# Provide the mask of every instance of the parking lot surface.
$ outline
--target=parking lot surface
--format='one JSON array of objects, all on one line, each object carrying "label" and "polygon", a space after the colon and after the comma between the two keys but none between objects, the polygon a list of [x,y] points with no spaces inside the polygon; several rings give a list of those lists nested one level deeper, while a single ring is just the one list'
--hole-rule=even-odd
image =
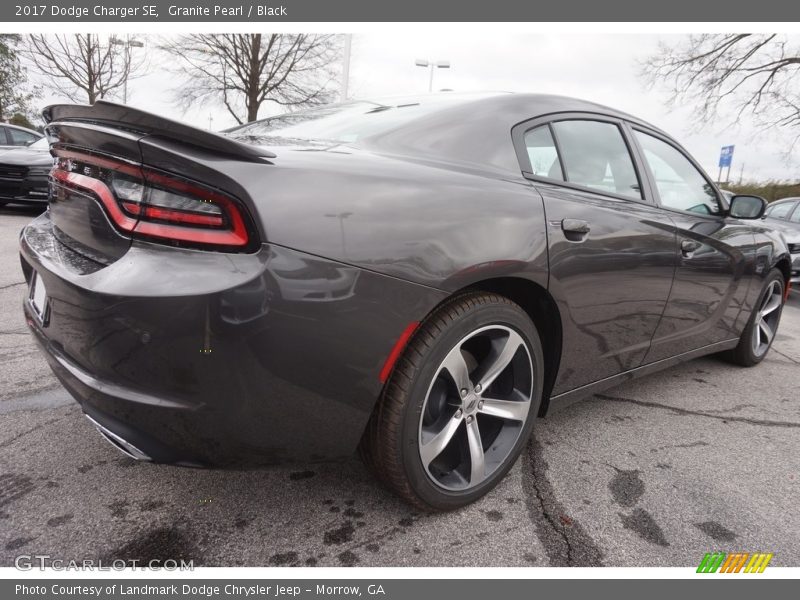
[{"label": "parking lot surface", "polygon": [[430,515],[416,512],[376,484],[356,458],[342,464],[304,464],[259,471],[212,471],[139,463],[120,454],[96,433],[74,402],[55,380],[26,329],[20,305],[26,293],[16,251],[18,232],[36,213],[8,206],[0,209],[0,546],[0,566],[12,566],[17,555],[45,554],[62,559],[193,560],[196,566],[343,565],[386,566],[696,566],[706,551],[774,552],[773,565],[800,566],[800,294],[795,293],[785,308],[779,332],[770,355],[758,368],[740,369],[713,357],[699,359],[578,402],[539,421],[527,450],[500,486],[478,503],[454,513]]}]

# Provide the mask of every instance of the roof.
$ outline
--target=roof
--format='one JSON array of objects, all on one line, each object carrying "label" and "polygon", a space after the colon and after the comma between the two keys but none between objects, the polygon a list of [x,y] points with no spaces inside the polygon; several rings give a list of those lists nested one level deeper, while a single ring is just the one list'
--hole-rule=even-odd
[{"label": "roof", "polygon": [[510,140],[511,129],[521,122],[553,114],[575,112],[592,113],[622,119],[659,131],[656,127],[638,118],[618,110],[594,102],[558,95],[491,92],[471,94],[457,94],[443,93],[387,99],[372,99],[375,103],[425,102],[445,100],[441,109],[420,117],[393,130],[365,139],[363,145],[374,150],[400,154],[443,158],[457,162],[486,165],[490,168],[519,173],[519,165]]}]

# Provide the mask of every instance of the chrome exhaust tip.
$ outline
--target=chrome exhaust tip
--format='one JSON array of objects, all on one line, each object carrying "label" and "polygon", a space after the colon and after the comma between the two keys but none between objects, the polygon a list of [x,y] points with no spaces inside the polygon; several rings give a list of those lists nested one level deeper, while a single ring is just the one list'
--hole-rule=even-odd
[{"label": "chrome exhaust tip", "polygon": [[139,461],[152,461],[151,457],[123,438],[108,429],[99,423],[89,415],[85,415],[87,419],[91,422],[104,439],[124,454],[129,457]]}]

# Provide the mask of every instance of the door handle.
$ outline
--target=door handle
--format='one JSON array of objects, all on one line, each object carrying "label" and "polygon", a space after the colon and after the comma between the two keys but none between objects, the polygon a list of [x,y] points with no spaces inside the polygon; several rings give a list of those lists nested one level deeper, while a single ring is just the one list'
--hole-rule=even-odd
[{"label": "door handle", "polygon": [[566,218],[561,221],[561,227],[568,240],[573,241],[583,241],[591,229],[589,223],[585,220]]},{"label": "door handle", "polygon": [[681,251],[684,257],[689,257],[697,250],[701,247],[700,243],[693,240],[685,239],[681,241]]}]

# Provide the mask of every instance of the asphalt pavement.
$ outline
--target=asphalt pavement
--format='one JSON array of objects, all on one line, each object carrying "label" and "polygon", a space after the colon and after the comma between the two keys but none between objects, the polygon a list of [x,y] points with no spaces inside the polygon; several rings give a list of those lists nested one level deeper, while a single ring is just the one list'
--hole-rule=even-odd
[{"label": "asphalt pavement", "polygon": [[120,454],[97,434],[52,375],[26,329],[20,305],[26,293],[17,255],[18,232],[36,212],[7,206],[0,213],[0,566],[12,566],[17,555],[45,554],[62,559],[193,560],[196,566],[343,565],[382,566],[696,566],[707,551],[774,552],[773,565],[800,566],[800,296],[796,292],[785,308],[777,339],[766,361],[753,369],[741,369],[713,357],[695,360],[580,401],[539,421],[528,449],[499,487],[479,502],[455,513],[432,515],[416,512],[376,484],[356,458],[342,464],[303,464],[258,471],[212,471],[139,463]]}]

